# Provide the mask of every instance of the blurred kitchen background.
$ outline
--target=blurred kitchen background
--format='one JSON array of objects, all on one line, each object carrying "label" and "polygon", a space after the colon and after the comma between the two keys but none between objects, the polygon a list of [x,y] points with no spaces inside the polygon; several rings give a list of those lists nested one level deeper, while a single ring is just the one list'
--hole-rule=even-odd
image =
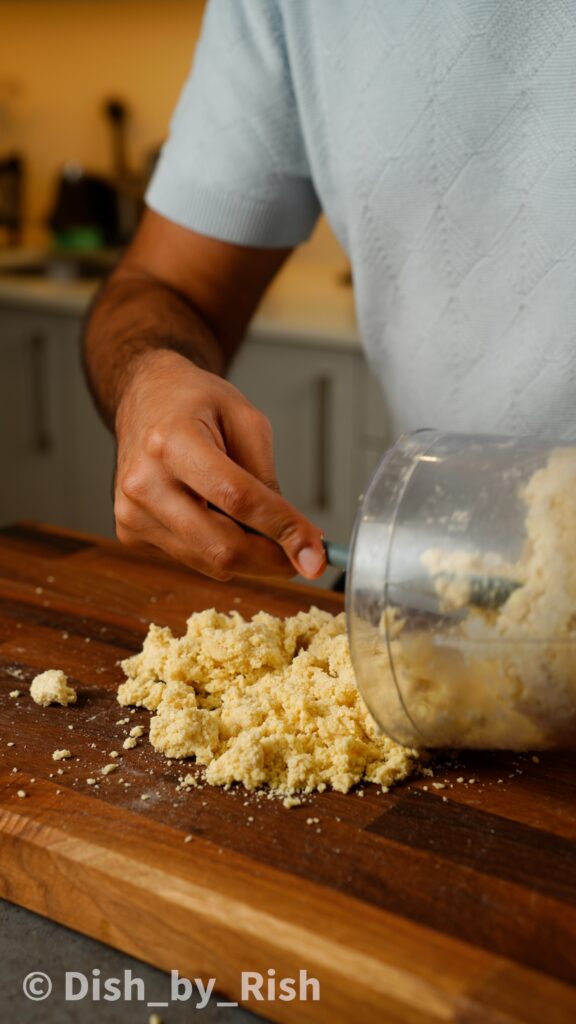
[{"label": "blurred kitchen background", "polygon": [[[205,3],[199,0],[0,0],[0,525],[21,520],[41,521],[100,534],[113,535],[111,488],[114,444],[95,414],[81,371],[79,342],[82,322],[93,295],[136,226],[145,188],[167,128],[170,115],[190,65]],[[385,412],[378,387],[370,377],[361,352],[346,259],[325,222],[321,221],[311,241],[297,252],[266,296],[229,377],[272,419],[279,477],[285,494],[335,540],[348,541],[358,497],[387,441]]]}]

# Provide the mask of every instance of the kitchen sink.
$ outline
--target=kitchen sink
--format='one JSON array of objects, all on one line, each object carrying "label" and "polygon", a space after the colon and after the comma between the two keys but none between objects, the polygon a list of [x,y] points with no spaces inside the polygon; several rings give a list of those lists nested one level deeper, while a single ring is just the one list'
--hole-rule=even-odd
[{"label": "kitchen sink", "polygon": [[61,250],[43,251],[20,250],[13,252],[0,252],[0,276],[14,276],[21,278],[45,279],[64,282],[69,281],[101,279],[107,276],[117,263],[118,253],[110,250],[77,252]]}]

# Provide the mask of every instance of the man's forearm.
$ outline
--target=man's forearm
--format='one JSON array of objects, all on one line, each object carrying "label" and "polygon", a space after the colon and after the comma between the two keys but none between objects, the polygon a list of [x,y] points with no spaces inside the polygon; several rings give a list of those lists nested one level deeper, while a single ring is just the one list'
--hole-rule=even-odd
[{"label": "man's forearm", "polygon": [[314,579],[326,566],[320,531],[281,496],[276,479],[271,423],[221,374],[239,345],[265,287],[288,256],[288,251],[242,247],[193,232],[147,210],[124,259],[95,302],[85,333],[84,354],[88,380],[101,413],[117,436],[118,450],[114,489],[114,511],[118,540],[137,549],[155,547],[193,569],[223,581],[235,575],[287,577],[297,570]]},{"label": "man's forearm", "polygon": [[99,411],[109,426],[113,429],[117,409],[125,387],[141,358],[154,349],[170,349],[184,355],[201,368],[219,374],[225,369],[225,356],[209,326],[183,295],[144,272],[120,267],[112,276],[99,294],[91,311],[84,336],[84,361],[88,382]]}]

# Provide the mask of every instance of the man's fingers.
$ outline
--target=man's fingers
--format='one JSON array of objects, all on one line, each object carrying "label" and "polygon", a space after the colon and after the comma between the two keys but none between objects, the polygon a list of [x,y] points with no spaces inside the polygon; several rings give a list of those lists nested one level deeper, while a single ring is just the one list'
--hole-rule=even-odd
[{"label": "man's fingers", "polygon": [[320,531],[286,501],[283,497],[266,486],[216,448],[205,432],[196,428],[189,428],[185,431],[177,431],[166,446],[164,456],[166,465],[175,478],[183,482],[233,519],[256,530],[275,541],[283,548],[298,572],[310,577],[318,576],[326,566]]},{"label": "man's fingers", "polygon": [[203,508],[184,492],[174,487],[167,492],[157,510],[158,521],[170,532],[177,542],[180,558],[185,561],[200,559],[203,565],[215,567],[219,573],[228,576],[243,576],[267,578],[277,577],[288,578],[294,575],[293,566],[283,551],[277,544],[266,538],[247,533],[236,522],[214,510]]},{"label": "man's fingers", "polygon": [[174,558],[203,573],[222,580],[237,576],[265,578],[288,578],[294,574],[293,566],[280,547],[272,541],[246,533],[241,527],[216,511],[207,509],[204,503],[196,500],[175,484],[160,477],[148,489],[145,507],[129,499],[125,507],[120,503],[117,527],[119,538],[135,547],[141,538],[164,550]]},{"label": "man's fingers", "polygon": [[235,407],[233,418],[227,415],[227,410],[222,410],[222,421],[227,447],[227,453],[231,459],[270,489],[279,493],[280,489],[276,476],[274,459],[272,427],[267,417],[254,407],[247,404],[239,409]]}]

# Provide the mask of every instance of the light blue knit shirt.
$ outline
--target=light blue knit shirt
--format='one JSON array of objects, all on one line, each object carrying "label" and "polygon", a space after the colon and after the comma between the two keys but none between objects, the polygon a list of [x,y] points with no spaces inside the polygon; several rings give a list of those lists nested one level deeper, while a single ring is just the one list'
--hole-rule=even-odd
[{"label": "light blue knit shirt", "polygon": [[382,385],[393,434],[427,425],[449,430],[537,434],[576,439],[576,2],[572,0],[211,0],[191,76],[185,86],[147,200],[150,207],[182,225],[231,242],[270,247],[297,245],[308,237],[322,207],[352,262],[358,319],[368,358]]}]

